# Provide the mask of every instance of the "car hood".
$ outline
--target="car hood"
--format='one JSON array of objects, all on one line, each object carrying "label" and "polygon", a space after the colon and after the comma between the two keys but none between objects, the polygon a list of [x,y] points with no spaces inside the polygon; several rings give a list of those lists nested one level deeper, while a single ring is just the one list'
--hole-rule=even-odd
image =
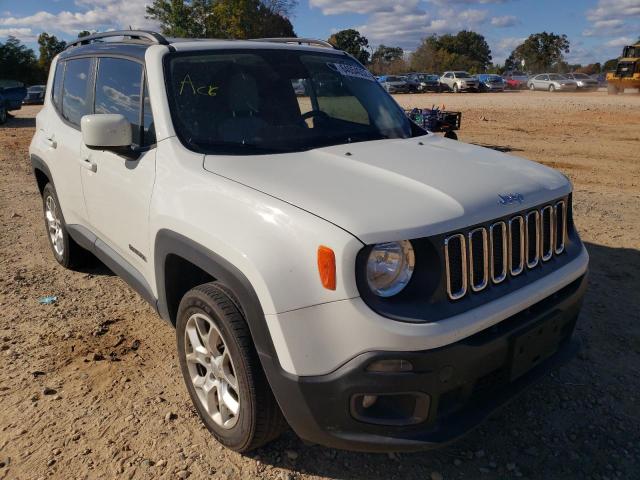
[{"label": "car hood", "polygon": [[[206,155],[204,161],[205,169],[277,198],[314,214],[348,231],[366,243],[416,238],[450,231],[491,220],[568,194],[571,189],[570,183],[562,174],[540,164],[492,150],[431,135],[408,139],[374,141],[327,147],[303,152],[272,155],[248,156]],[[524,201],[502,205],[498,194],[521,194]]]}]

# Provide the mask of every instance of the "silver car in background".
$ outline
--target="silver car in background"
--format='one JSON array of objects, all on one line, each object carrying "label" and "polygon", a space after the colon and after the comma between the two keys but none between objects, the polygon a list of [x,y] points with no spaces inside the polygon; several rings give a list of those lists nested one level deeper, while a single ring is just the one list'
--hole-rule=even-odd
[{"label": "silver car in background", "polygon": [[449,71],[444,73],[440,79],[440,83],[442,87],[454,92],[455,93],[462,91],[478,91],[478,80],[466,71]]},{"label": "silver car in background", "polygon": [[409,85],[407,81],[406,77],[397,75],[387,75],[378,77],[378,81],[388,93],[409,93]]},{"label": "silver car in background", "polygon": [[593,90],[599,88],[599,82],[588,75],[583,73],[570,73],[563,75],[568,78],[575,81],[579,90]]},{"label": "silver car in background", "polygon": [[527,85],[530,90],[546,90],[551,92],[558,91],[573,91],[577,90],[577,83],[573,80],[569,79],[563,75],[554,73],[546,73],[540,74],[534,76],[529,79]]}]

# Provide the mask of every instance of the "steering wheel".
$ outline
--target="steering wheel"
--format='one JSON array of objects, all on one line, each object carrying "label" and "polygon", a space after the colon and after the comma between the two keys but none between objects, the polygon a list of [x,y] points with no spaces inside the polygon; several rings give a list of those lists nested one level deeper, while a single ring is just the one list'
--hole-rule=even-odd
[{"label": "steering wheel", "polygon": [[312,110],[308,112],[307,112],[302,115],[302,119],[305,120],[312,118],[317,117],[328,120],[330,118],[326,112],[319,110]]}]

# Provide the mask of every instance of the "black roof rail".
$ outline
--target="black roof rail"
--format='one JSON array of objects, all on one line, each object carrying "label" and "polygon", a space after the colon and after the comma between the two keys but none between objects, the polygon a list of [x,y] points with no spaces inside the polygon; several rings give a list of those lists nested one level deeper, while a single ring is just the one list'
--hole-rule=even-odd
[{"label": "black roof rail", "polygon": [[127,37],[135,41],[146,39],[151,43],[163,45],[168,45],[169,41],[162,35],[156,32],[141,30],[124,30],[122,31],[113,31],[97,33],[82,37],[81,37],[74,41],[67,44],[67,48],[73,47],[79,45],[85,45],[101,39],[113,37]]},{"label": "black roof rail", "polygon": [[290,38],[284,37],[280,38],[265,38],[249,39],[253,41],[295,44],[302,45],[304,44],[312,46],[319,46],[327,48],[336,49],[336,47],[330,43],[326,41],[314,39],[306,38],[302,38],[292,37]]}]

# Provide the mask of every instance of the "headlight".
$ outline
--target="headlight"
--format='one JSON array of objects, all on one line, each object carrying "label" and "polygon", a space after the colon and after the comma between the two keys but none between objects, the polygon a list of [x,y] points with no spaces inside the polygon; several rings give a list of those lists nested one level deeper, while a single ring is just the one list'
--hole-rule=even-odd
[{"label": "headlight", "polygon": [[415,261],[414,249],[409,241],[404,240],[399,242],[391,242],[378,244],[373,247],[369,255],[367,262],[367,282],[372,292],[381,297],[390,297],[400,292],[409,282],[413,273]]}]

